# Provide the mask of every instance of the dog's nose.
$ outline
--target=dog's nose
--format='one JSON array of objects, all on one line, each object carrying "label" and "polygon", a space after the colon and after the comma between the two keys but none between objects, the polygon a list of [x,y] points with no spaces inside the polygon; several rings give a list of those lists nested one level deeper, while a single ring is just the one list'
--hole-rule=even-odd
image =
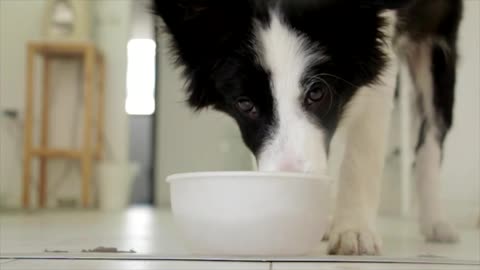
[{"label": "dog's nose", "polygon": [[278,171],[289,172],[301,172],[303,169],[301,165],[301,162],[294,160],[284,160],[286,161],[281,161],[278,166]]}]

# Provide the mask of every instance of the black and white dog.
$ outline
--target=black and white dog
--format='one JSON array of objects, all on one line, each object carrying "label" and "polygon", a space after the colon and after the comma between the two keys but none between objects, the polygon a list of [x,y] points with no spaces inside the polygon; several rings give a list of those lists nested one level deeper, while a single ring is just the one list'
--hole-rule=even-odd
[{"label": "black and white dog", "polygon": [[331,139],[335,134],[343,134],[346,140],[344,158],[339,176],[339,185],[335,211],[329,236],[329,253],[334,254],[379,254],[380,240],[376,233],[375,224],[386,144],[386,136],[400,68],[405,66],[416,95],[416,114],[420,120],[416,150],[415,170],[419,197],[421,229],[428,241],[455,242],[458,237],[443,215],[439,200],[439,173],[442,156],[442,145],[452,122],[452,115],[457,55],[457,34],[462,8],[462,0],[175,0],[153,0],[155,13],[163,19],[172,37],[174,54],[182,67],[187,81],[188,102],[195,109],[212,107],[233,117],[239,125],[245,143],[256,156],[260,171],[292,171],[325,174]]}]

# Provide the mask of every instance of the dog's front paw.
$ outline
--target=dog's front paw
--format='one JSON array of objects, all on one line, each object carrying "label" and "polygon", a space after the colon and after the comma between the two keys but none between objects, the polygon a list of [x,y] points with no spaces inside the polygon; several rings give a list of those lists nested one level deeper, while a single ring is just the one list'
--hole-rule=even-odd
[{"label": "dog's front paw", "polygon": [[421,225],[421,231],[425,238],[429,242],[452,243],[459,242],[459,235],[450,223],[445,221],[437,221],[435,222],[426,222]]},{"label": "dog's front paw", "polygon": [[329,240],[328,253],[334,255],[380,255],[381,242],[379,238],[376,233],[372,231],[367,228],[349,229],[343,230],[337,230],[333,228],[329,235]]}]

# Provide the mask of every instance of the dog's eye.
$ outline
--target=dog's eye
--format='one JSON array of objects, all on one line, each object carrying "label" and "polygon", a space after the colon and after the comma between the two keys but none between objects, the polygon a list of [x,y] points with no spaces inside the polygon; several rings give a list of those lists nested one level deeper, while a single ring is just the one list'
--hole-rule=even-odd
[{"label": "dog's eye", "polygon": [[324,98],[325,94],[326,93],[322,90],[317,88],[310,90],[306,93],[305,101],[307,105],[311,105],[312,104],[320,101]]},{"label": "dog's eye", "polygon": [[238,99],[237,100],[235,104],[235,105],[237,109],[238,110],[249,117],[253,119],[257,118],[258,116],[258,111],[256,107],[252,101],[248,98],[246,97],[242,97]]}]

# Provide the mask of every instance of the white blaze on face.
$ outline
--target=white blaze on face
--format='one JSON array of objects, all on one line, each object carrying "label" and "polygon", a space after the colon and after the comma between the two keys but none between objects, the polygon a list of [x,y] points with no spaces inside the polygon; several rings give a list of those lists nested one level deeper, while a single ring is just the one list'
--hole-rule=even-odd
[{"label": "white blaze on face", "polygon": [[260,171],[288,171],[318,173],[324,173],[326,169],[326,151],[324,143],[325,135],[320,125],[313,122],[302,108],[304,96],[304,90],[301,85],[301,81],[310,64],[324,61],[325,57],[321,55],[319,48],[314,46],[307,40],[284,24],[277,14],[272,14],[271,21],[268,26],[259,26],[257,34],[258,57],[263,66],[271,75],[271,87],[274,100],[274,107],[275,123],[258,156],[258,163]]}]

